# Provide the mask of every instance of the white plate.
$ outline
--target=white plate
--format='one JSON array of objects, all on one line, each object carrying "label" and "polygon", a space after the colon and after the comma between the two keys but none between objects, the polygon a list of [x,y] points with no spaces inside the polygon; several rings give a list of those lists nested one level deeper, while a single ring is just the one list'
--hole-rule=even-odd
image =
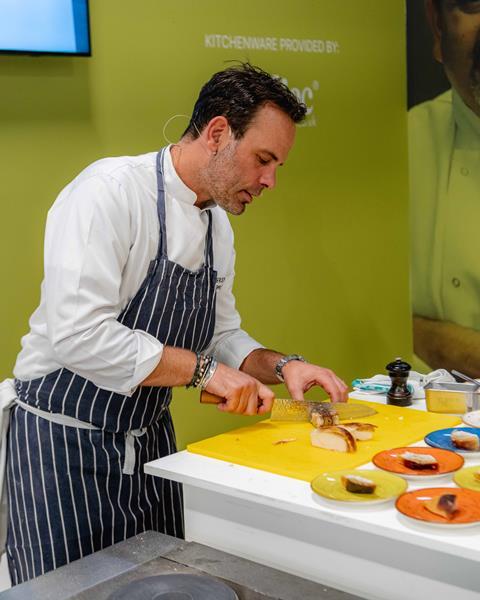
[{"label": "white plate", "polygon": [[463,422],[467,424],[468,426],[473,427],[480,428],[480,410],[476,410],[478,411],[474,411],[467,413],[465,413],[462,417]]}]

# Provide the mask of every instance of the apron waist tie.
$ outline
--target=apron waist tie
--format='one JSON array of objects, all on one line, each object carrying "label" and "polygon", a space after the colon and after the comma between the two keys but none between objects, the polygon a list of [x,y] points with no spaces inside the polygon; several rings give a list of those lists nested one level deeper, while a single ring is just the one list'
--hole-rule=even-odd
[{"label": "apron waist tie", "polygon": [[[58,413],[52,413],[44,411],[25,403],[16,398],[16,402],[22,409],[48,421],[53,422],[60,425],[90,430],[102,430],[91,424],[69,416]],[[135,467],[136,457],[134,445],[135,443],[135,437],[139,437],[146,432],[146,428],[142,428],[125,432],[125,452],[122,473],[126,475],[133,475]]]},{"label": "apron waist tie", "polygon": [[146,432],[146,428],[141,429],[133,430],[125,432],[125,453],[123,469],[123,473],[126,475],[133,475],[135,467],[136,455],[134,446],[135,442],[135,437],[139,437]]}]

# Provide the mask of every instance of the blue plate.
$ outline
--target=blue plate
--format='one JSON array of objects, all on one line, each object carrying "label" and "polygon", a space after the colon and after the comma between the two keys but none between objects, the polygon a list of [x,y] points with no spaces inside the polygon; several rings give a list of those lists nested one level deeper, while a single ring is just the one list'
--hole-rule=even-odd
[{"label": "blue plate", "polygon": [[473,434],[480,438],[480,432],[478,428],[464,427],[459,427],[455,428],[448,428],[434,431],[429,433],[424,439],[425,443],[432,447],[450,450],[459,453],[466,455],[479,455],[480,451],[470,451],[457,448],[451,441],[451,434],[453,430],[461,431],[465,431]]}]

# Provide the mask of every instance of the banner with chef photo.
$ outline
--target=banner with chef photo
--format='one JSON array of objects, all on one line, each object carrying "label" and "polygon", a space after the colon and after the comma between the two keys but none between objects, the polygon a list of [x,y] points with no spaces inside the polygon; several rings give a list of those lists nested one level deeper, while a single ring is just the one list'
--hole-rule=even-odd
[{"label": "banner with chef photo", "polygon": [[[235,298],[245,331],[266,346],[288,353],[300,353],[310,361],[332,368],[346,381],[383,372],[385,365],[398,355],[408,359],[411,353],[406,110],[405,8],[403,0],[278,0],[274,2],[167,1],[147,0],[134,4],[123,0],[90,1],[91,58],[4,56],[0,64],[1,93],[0,98],[3,216],[5,226],[1,237],[3,282],[8,282],[0,299],[3,339],[0,358],[4,377],[10,375],[29,316],[36,307],[42,274],[42,235],[47,211],[63,186],[91,162],[104,156],[141,154],[178,140],[185,128],[199,89],[216,72],[239,61],[248,61],[281,78],[307,107],[306,121],[297,129],[296,142],[284,166],[279,168],[275,190],[267,190],[239,217],[231,217],[236,247]],[[180,445],[238,426],[238,419],[197,404],[196,392],[177,389],[173,409]],[[317,387],[309,392],[311,398],[325,397]],[[287,390],[279,386],[277,395],[285,395]]]},{"label": "banner with chef photo", "polygon": [[480,276],[478,230],[478,200],[480,196],[480,39],[480,0],[427,0],[423,2],[409,0],[407,3],[409,163],[411,206],[411,244],[412,300],[414,347],[417,356],[416,369],[426,371],[440,368],[457,370],[471,377],[480,377],[480,313],[479,306]]}]

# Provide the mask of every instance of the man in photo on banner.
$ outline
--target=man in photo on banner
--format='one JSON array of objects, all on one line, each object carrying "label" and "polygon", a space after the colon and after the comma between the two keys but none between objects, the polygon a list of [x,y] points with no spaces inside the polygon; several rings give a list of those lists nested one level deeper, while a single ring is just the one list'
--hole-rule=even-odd
[{"label": "man in photo on banner", "polygon": [[426,0],[426,10],[434,38],[434,56],[443,66],[451,85],[450,90],[434,99],[414,107],[409,114],[409,130],[412,236],[412,280],[415,353],[432,368],[458,369],[474,377],[480,377],[480,121],[480,0]]},{"label": "man in photo on banner", "polygon": [[9,516],[6,551],[13,584],[22,582],[149,529],[183,538],[184,532],[181,485],[144,474],[143,464],[176,451],[175,435],[169,408],[173,387],[184,386],[203,389],[223,399],[218,408],[241,416],[269,413],[275,394],[266,386],[283,380],[292,398],[300,399],[311,386],[321,385],[335,402],[346,400],[347,385],[330,370],[310,363],[297,354],[288,355],[265,348],[242,329],[233,294],[235,256],[232,230],[227,214],[241,215],[260,193],[275,186],[277,168],[285,163],[295,140],[296,125],[305,117],[306,108],[280,80],[247,63],[219,71],[202,87],[187,129],[178,143],[141,156],[107,158],[90,165],[63,190],[49,211],[45,237],[45,270],[39,306],[33,314],[14,369],[17,400],[11,412],[7,461]]}]

